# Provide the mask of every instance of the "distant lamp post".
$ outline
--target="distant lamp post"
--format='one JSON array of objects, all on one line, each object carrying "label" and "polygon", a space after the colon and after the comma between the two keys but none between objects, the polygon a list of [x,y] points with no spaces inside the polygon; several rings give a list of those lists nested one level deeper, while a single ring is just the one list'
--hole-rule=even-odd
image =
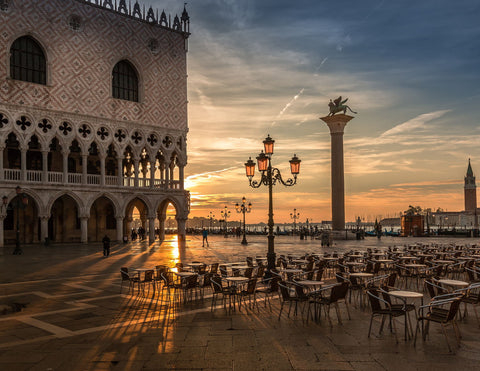
[{"label": "distant lamp post", "polygon": [[221,211],[222,218],[224,219],[225,223],[225,236],[223,237],[227,238],[228,236],[228,231],[227,220],[230,215],[231,212],[228,209],[226,205],[224,209],[224,210]]},{"label": "distant lamp post", "polygon": [[273,230],[274,226],[273,213],[273,202],[272,189],[274,184],[278,182],[285,186],[292,186],[296,184],[297,176],[299,173],[301,160],[295,155],[289,162],[293,179],[290,178],[285,181],[282,179],[280,171],[276,168],[272,168],[271,159],[274,152],[274,140],[268,135],[266,139],[263,141],[264,147],[264,152],[262,151],[257,158],[258,164],[258,169],[261,173],[261,177],[259,181],[253,180],[255,169],[255,163],[251,158],[245,163],[246,171],[246,175],[249,180],[249,185],[253,188],[259,188],[262,184],[268,186],[269,194],[268,233],[268,248],[267,259],[268,263],[267,268],[269,272],[275,269],[275,261],[276,257],[274,249],[274,235]]},{"label": "distant lamp post", "polygon": [[[21,210],[26,208],[28,204],[28,198],[26,194],[22,192],[21,186],[16,186],[16,192],[17,196],[14,203],[12,201],[12,207],[16,212],[16,242],[15,249],[12,255],[21,255],[23,252],[20,246],[20,228],[19,215]],[[3,196],[2,199],[4,205],[8,200],[7,196]]]},{"label": "distant lamp post", "polygon": [[214,216],[213,212],[210,211],[209,214],[208,218],[209,220],[209,231],[211,232],[212,227],[212,223],[215,216]]},{"label": "distant lamp post", "polygon": [[235,206],[237,213],[242,213],[243,215],[243,238],[241,242],[242,245],[247,245],[248,243],[246,239],[246,229],[245,218],[245,214],[251,212],[252,205],[249,201],[248,206],[246,203],[246,199],[244,196],[242,199],[242,203],[240,206],[237,202]]},{"label": "distant lamp post", "polygon": [[297,214],[296,209],[294,209],[294,213],[290,213],[291,220],[292,218],[293,220],[294,225],[293,234],[296,234],[296,220],[299,219],[300,215],[300,213],[298,213]]}]

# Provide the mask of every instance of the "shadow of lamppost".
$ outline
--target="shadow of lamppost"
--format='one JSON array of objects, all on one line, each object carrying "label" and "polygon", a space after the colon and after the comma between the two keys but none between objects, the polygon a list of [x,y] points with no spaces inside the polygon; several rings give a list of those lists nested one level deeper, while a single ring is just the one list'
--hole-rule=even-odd
[{"label": "shadow of lamppost", "polygon": [[246,213],[250,213],[251,211],[252,204],[249,202],[247,206],[246,202],[246,198],[244,196],[242,199],[242,203],[240,206],[237,202],[235,206],[237,213],[242,213],[243,215],[243,238],[241,242],[242,245],[247,245],[248,243],[246,239],[246,232],[245,215]]},{"label": "shadow of lamppost", "polygon": [[227,220],[230,215],[231,212],[229,211],[227,205],[226,207],[225,205],[224,210],[221,211],[222,218],[224,219],[225,225],[225,233],[224,237],[227,238],[228,236],[228,227]]},{"label": "shadow of lamppost", "polygon": [[275,263],[276,257],[274,249],[274,235],[273,230],[274,226],[273,213],[273,202],[272,187],[278,182],[285,186],[292,186],[296,184],[297,176],[299,173],[301,160],[295,155],[290,161],[291,174],[293,175],[293,179],[283,180],[279,169],[272,167],[271,160],[274,150],[274,140],[268,135],[266,139],[263,141],[264,149],[256,158],[258,162],[258,169],[261,173],[261,177],[260,180],[253,180],[256,163],[251,158],[245,163],[246,171],[246,175],[249,180],[249,185],[253,188],[259,188],[262,184],[268,186],[269,198],[268,227],[268,248],[267,259],[268,263],[267,268],[269,273],[275,269]]}]

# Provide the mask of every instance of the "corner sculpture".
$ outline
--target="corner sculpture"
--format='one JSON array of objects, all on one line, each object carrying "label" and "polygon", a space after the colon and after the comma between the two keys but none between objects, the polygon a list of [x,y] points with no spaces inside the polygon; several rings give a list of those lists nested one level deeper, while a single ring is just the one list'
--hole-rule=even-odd
[{"label": "corner sculpture", "polygon": [[339,112],[343,112],[343,114],[346,114],[347,109],[351,111],[352,113],[357,114],[357,112],[353,111],[349,106],[344,104],[348,101],[348,98],[342,101],[342,97],[341,96],[336,99],[332,102],[331,98],[329,103],[330,104],[328,104],[330,112],[329,112],[328,116],[332,116]]}]

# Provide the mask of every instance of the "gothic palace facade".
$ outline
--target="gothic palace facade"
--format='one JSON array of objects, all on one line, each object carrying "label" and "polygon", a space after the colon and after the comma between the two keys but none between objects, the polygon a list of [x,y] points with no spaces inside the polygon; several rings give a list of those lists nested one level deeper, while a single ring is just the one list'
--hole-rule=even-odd
[{"label": "gothic palace facade", "polygon": [[3,154],[0,158],[0,245],[15,243],[18,234],[21,244],[49,241],[67,243],[100,241],[106,234],[114,241],[130,235],[133,209],[137,209],[150,241],[155,240],[155,225],[159,226],[160,238],[163,238],[167,206],[174,205],[180,240],[185,237],[185,225],[189,210],[189,193],[184,188],[184,168],[187,162],[186,139],[188,130],[187,113],[187,83],[186,60],[189,20],[186,10],[179,16],[172,17],[144,7],[137,2],[121,0],[0,0],[0,150]]}]

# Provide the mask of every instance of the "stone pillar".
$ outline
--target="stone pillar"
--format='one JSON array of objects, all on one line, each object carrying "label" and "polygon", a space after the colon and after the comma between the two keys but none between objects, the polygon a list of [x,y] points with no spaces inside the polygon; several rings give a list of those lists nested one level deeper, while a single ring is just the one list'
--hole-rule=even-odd
[{"label": "stone pillar", "polygon": [[48,157],[49,151],[47,150],[42,150],[42,181],[43,183],[47,183],[48,181]]},{"label": "stone pillar", "polygon": [[159,216],[158,218],[159,220],[159,240],[162,241],[165,239],[165,218],[163,218]]},{"label": "stone pillar", "polygon": [[132,226],[133,218],[132,219],[131,217],[126,219],[126,233],[128,237],[128,240],[132,240],[131,239]]},{"label": "stone pillar", "polygon": [[118,181],[118,186],[122,187],[124,185],[123,182],[123,158],[117,158],[117,163]]},{"label": "stone pillar", "polygon": [[134,160],[134,187],[138,188],[139,186],[139,160],[140,159],[136,158]]},{"label": "stone pillar", "polygon": [[88,154],[82,154],[82,184],[85,185],[87,184],[87,176],[88,158]]},{"label": "stone pillar", "polygon": [[178,237],[178,241],[185,241],[186,239],[186,223],[187,219],[185,218],[176,218],[177,222]]},{"label": "stone pillar", "polygon": [[41,225],[41,229],[40,233],[41,237],[41,241],[39,242],[45,242],[45,239],[49,237],[48,234],[48,226],[49,216],[40,216]]},{"label": "stone pillar", "polygon": [[344,230],[345,226],[344,175],[344,165],[343,142],[344,129],[347,124],[354,117],[342,114],[335,115],[319,118],[326,123],[330,130],[331,138],[331,191],[332,197],[331,201],[332,207],[332,230],[337,231]]},{"label": "stone pillar", "polygon": [[81,216],[83,217],[80,217],[81,221],[81,242],[85,244],[88,243],[88,220],[89,218],[85,216]]},{"label": "stone pillar", "polygon": [[68,159],[69,151],[67,150],[62,150],[63,160],[63,183],[66,184],[68,183]]},{"label": "stone pillar", "polygon": [[4,220],[6,216],[7,215],[0,215],[0,247],[4,247]]},{"label": "stone pillar", "polygon": [[121,216],[117,216],[116,219],[116,237],[117,241],[119,241],[123,242],[124,229],[123,228],[123,219],[125,219]]},{"label": "stone pillar", "polygon": [[4,179],[4,147],[0,147],[0,181],[3,181]]},{"label": "stone pillar", "polygon": [[165,189],[169,189],[170,188],[170,184],[169,178],[170,180],[170,162],[165,161]]},{"label": "stone pillar", "polygon": [[105,170],[105,166],[106,154],[102,153],[99,154],[100,164],[100,184],[101,186],[105,186],[105,175],[106,171]]},{"label": "stone pillar", "polygon": [[21,148],[21,178],[20,176],[21,181],[26,181],[27,179],[27,175],[26,177],[27,171],[27,165],[26,161],[27,149],[25,148]]},{"label": "stone pillar", "polygon": [[155,167],[156,161],[150,161],[150,188],[154,188],[155,184]]},{"label": "stone pillar", "polygon": [[180,165],[182,166],[179,166],[179,184],[180,190],[184,190],[184,165]]},{"label": "stone pillar", "polygon": [[148,217],[149,231],[149,242],[150,244],[155,242],[155,216],[150,216]]}]

